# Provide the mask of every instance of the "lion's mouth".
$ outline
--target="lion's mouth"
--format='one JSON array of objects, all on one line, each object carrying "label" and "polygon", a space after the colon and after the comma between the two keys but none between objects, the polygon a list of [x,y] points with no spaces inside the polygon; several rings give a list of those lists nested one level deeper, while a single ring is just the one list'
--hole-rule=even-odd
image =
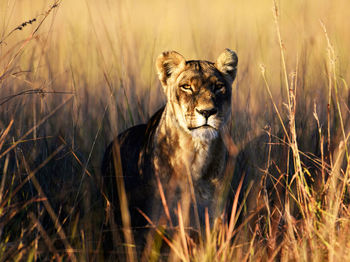
[{"label": "lion's mouth", "polygon": [[212,126],[207,124],[205,124],[200,126],[194,127],[188,127],[188,129],[192,131],[192,130],[201,129],[215,129],[215,130],[217,129]]}]

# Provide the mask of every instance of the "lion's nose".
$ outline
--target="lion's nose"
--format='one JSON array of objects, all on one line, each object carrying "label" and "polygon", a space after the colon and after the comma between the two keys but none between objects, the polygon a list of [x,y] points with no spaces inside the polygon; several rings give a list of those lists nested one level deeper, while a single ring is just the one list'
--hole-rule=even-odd
[{"label": "lion's nose", "polygon": [[202,115],[207,119],[208,118],[212,115],[216,114],[217,113],[217,109],[216,108],[212,108],[210,109],[206,109],[200,110],[196,109],[197,112]]}]

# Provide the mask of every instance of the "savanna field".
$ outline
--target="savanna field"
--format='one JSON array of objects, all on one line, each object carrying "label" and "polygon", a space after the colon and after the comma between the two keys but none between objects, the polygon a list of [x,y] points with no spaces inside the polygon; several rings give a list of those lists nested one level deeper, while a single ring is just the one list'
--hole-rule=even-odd
[{"label": "savanna field", "polygon": [[[350,2],[346,0],[312,0],[274,1],[270,0],[168,1],[102,0],[51,1],[35,0],[8,1],[0,0],[0,261],[103,261],[116,259],[134,261],[350,261],[350,167],[349,163],[350,99],[349,85],[350,79],[350,29],[349,16]],[[130,243],[121,243],[111,258],[104,254],[105,234],[114,230],[106,221],[109,213],[109,202],[101,185],[101,161],[106,147],[118,133],[133,125],[146,122],[152,114],[164,104],[166,99],[156,73],[155,60],[160,53],[167,50],[176,50],[186,58],[214,61],[226,47],[236,51],[239,59],[237,77],[232,87],[232,105],[231,136],[227,142],[232,160],[227,173],[233,172],[235,161],[243,150],[250,148],[249,161],[268,176],[271,166],[278,175],[274,183],[282,187],[275,202],[265,201],[265,212],[255,227],[248,227],[250,217],[238,218],[244,207],[233,206],[232,219],[216,221],[198,230],[201,234],[196,241],[180,228],[174,235],[169,235],[161,228],[158,236],[148,240],[151,252],[136,253]],[[262,145],[253,143],[263,134],[270,138]],[[165,246],[171,255],[162,255]]]}]

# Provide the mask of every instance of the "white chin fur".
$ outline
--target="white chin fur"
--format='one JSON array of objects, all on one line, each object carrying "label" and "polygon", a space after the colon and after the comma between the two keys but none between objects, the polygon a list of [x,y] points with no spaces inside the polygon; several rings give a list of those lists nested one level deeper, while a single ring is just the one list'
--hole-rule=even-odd
[{"label": "white chin fur", "polygon": [[218,137],[218,131],[213,128],[203,127],[199,128],[198,128],[191,131],[191,135],[195,138],[202,140],[212,140]]}]

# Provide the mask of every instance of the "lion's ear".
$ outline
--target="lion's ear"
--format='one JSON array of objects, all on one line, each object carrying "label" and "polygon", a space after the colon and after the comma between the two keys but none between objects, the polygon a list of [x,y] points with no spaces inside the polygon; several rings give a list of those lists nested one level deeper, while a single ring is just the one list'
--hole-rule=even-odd
[{"label": "lion's ear", "polygon": [[216,68],[225,75],[229,77],[232,83],[236,76],[237,68],[238,58],[235,52],[227,48],[218,58],[215,64]]},{"label": "lion's ear", "polygon": [[174,51],[166,51],[168,52],[164,52],[160,55],[158,57],[156,61],[156,66],[161,84],[166,87],[168,78],[175,72],[184,69],[185,67],[186,62],[184,57],[178,53]]}]

